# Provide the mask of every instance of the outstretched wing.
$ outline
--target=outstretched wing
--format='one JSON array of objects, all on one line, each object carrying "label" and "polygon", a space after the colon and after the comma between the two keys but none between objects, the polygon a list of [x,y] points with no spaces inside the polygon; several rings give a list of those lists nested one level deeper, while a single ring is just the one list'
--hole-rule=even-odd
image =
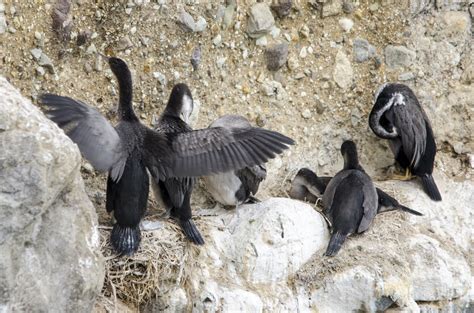
[{"label": "outstretched wing", "polygon": [[124,155],[121,140],[117,132],[104,116],[100,114],[97,110],[80,101],[75,100],[71,98],[50,94],[44,94],[39,97],[39,102],[48,107],[46,114],[53,121],[78,145],[80,150],[83,155],[97,170],[106,171],[111,171],[111,176],[115,181],[121,178],[126,159],[122,156]]},{"label": "outstretched wing", "polygon": [[256,165],[251,167],[246,167],[242,169],[236,171],[235,173],[243,183],[244,185],[248,187],[252,195],[255,195],[257,192],[260,184],[266,177],[267,172],[264,164],[260,165]]},{"label": "outstretched wing", "polygon": [[209,129],[195,130],[190,132],[161,134],[151,130],[147,131],[144,143],[147,166],[154,177],[187,177],[204,176],[239,169],[264,163],[289,147],[295,141],[277,132],[258,128],[238,128],[228,129],[220,127],[207,128]]}]

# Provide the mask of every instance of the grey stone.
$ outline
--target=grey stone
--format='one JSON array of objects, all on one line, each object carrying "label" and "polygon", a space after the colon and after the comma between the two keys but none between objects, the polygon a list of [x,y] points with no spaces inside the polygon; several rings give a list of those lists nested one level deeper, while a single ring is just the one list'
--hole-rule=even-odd
[{"label": "grey stone", "polygon": [[189,13],[184,10],[182,10],[179,15],[178,20],[178,22],[182,27],[185,31],[192,32],[195,30],[196,26],[194,19]]},{"label": "grey stone", "polygon": [[342,0],[327,0],[322,2],[324,2],[324,3],[321,10],[321,14],[323,18],[325,17],[338,15],[338,14],[342,13],[343,6],[342,4]]},{"label": "grey stone", "polygon": [[206,29],[207,25],[207,23],[203,16],[199,16],[195,24],[194,32],[202,32]]},{"label": "grey stone", "polygon": [[267,48],[265,52],[265,54],[267,62],[267,69],[273,71],[275,71],[282,67],[286,62],[288,58],[288,54],[289,46],[288,44],[284,42],[284,43],[277,44]]},{"label": "grey stone", "polygon": [[102,287],[104,275],[103,259],[99,251],[99,236],[95,209],[86,194],[83,182],[79,172],[81,156],[77,147],[54,123],[47,119],[41,111],[28,100],[22,97],[4,78],[0,76],[0,161],[0,254],[0,312],[6,305],[6,312],[14,311],[57,312],[90,312]]},{"label": "grey stone", "polygon": [[71,0],[57,0],[54,8],[52,14],[52,27],[55,32],[60,40],[64,41],[68,41],[70,38],[73,25],[72,4]]},{"label": "grey stone", "polygon": [[256,3],[251,7],[247,27],[247,32],[251,38],[258,38],[270,32],[271,29],[275,23],[274,18],[268,5],[264,3]]},{"label": "grey stone", "polygon": [[133,47],[133,44],[131,40],[128,36],[125,36],[120,39],[117,44],[117,50],[122,51],[130,48]]},{"label": "grey stone", "polygon": [[414,51],[410,50],[404,46],[398,46],[388,45],[385,49],[385,62],[389,67],[394,68],[400,67],[409,66],[413,63],[416,58],[416,54]]},{"label": "grey stone", "polygon": [[198,71],[198,67],[201,61],[201,48],[199,45],[193,50],[190,61],[192,65],[194,71]]},{"label": "grey stone", "polygon": [[1,13],[0,14],[0,34],[1,34],[5,33],[7,29],[6,18],[3,12]]},{"label": "grey stone", "polygon": [[154,79],[155,78],[160,82],[161,86],[166,86],[167,82],[166,76],[160,72],[154,72],[153,75]]},{"label": "grey stone", "polygon": [[405,72],[407,73],[403,73],[399,75],[398,79],[401,81],[406,81],[414,79],[415,77],[414,73],[410,72]]},{"label": "grey stone", "polygon": [[292,0],[274,0],[271,6],[271,9],[276,13],[279,18],[282,18],[287,16],[290,14],[292,6]]},{"label": "grey stone", "polygon": [[356,6],[353,2],[349,0],[345,0],[343,3],[342,8],[344,13],[349,14],[353,12],[356,8]]},{"label": "grey stone", "polygon": [[222,23],[223,29],[227,29],[228,28],[232,25],[236,7],[237,6],[233,3],[234,4],[230,4],[226,7],[225,8],[223,14],[223,18]]},{"label": "grey stone", "polygon": [[370,44],[367,40],[359,38],[358,38],[354,40],[353,45],[353,50],[354,60],[357,62],[364,62],[368,60],[370,58],[374,57],[376,52],[375,47]]},{"label": "grey stone", "polygon": [[340,88],[345,89],[349,88],[351,86],[353,79],[353,72],[351,63],[343,51],[339,50],[336,56],[334,69],[333,74],[333,78],[334,80]]},{"label": "grey stone", "polygon": [[39,61],[43,52],[42,53],[42,49],[36,48],[32,49],[31,48],[30,52],[36,61]]},{"label": "grey stone", "polygon": [[43,52],[41,55],[40,59],[38,60],[38,64],[48,69],[48,71],[52,74],[54,74],[54,66],[51,59]]}]

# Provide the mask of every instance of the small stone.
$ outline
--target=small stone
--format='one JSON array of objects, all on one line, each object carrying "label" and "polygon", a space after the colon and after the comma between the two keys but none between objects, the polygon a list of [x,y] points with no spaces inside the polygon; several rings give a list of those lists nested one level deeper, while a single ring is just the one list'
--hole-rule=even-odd
[{"label": "small stone", "polygon": [[282,44],[277,44],[270,47],[266,49],[265,54],[267,62],[267,69],[272,71],[276,71],[280,68],[286,63],[288,56],[289,45],[286,43],[280,43]]},{"label": "small stone", "polygon": [[474,154],[468,154],[469,163],[471,168],[474,169]]},{"label": "small stone", "polygon": [[299,64],[297,58],[296,58],[292,56],[288,60],[288,69],[289,67],[290,71],[292,71],[296,70],[299,66]]},{"label": "small stone", "polygon": [[84,65],[84,71],[87,73],[91,73],[92,71],[93,70],[91,65],[90,62],[85,62]]},{"label": "small stone", "polygon": [[81,46],[87,43],[87,41],[91,39],[92,33],[92,32],[87,30],[85,31],[81,31],[78,35],[76,40],[76,44],[79,46]]},{"label": "small stone", "polygon": [[117,50],[122,51],[130,48],[133,47],[133,44],[131,40],[128,36],[125,36],[118,41],[117,46]]},{"label": "small stone", "polygon": [[352,84],[353,76],[353,72],[352,68],[351,63],[343,51],[339,50],[336,56],[333,77],[334,80],[339,87],[343,89],[348,89]]},{"label": "small stone", "polygon": [[90,163],[86,162],[85,161],[83,165],[82,166],[82,167],[84,170],[86,172],[90,174],[94,173],[94,169]]},{"label": "small stone", "polygon": [[339,20],[339,24],[341,28],[342,28],[344,32],[350,32],[354,24],[354,23],[351,19],[345,18],[343,18]]},{"label": "small stone", "polygon": [[134,25],[130,30],[130,32],[132,35],[136,33],[137,29]]},{"label": "small stone", "polygon": [[263,83],[262,88],[263,93],[268,96],[275,96],[277,100],[285,100],[289,97],[286,91],[283,87],[282,84],[276,81],[268,81],[268,80]]},{"label": "small stone", "polygon": [[331,1],[326,1],[323,6],[321,12],[321,14],[323,18],[325,17],[337,15],[341,13],[342,11],[342,1],[338,0],[335,0]]},{"label": "small stone", "polygon": [[307,56],[307,48],[305,47],[303,47],[300,52],[299,57],[302,58],[306,58]]},{"label": "small stone", "polygon": [[292,0],[274,0],[272,6],[271,4],[271,9],[276,13],[279,18],[282,18],[287,16],[290,14],[292,6]]},{"label": "small stone", "polygon": [[309,38],[310,32],[310,30],[308,26],[307,25],[303,25],[299,32],[301,34],[302,38]]},{"label": "small stone", "polygon": [[369,10],[372,12],[375,12],[379,10],[379,4],[376,2],[374,3],[369,6]]},{"label": "small stone", "polygon": [[403,73],[399,75],[398,80],[401,81],[406,81],[414,79],[415,77],[414,73],[410,72],[405,72],[407,73]]},{"label": "small stone", "polygon": [[214,41],[212,41],[214,45],[218,47],[219,46],[220,46],[222,42],[222,38],[220,34],[219,34],[212,40]]},{"label": "small stone", "polygon": [[0,13],[0,34],[1,34],[5,33],[7,29],[6,18],[4,14],[5,13]]},{"label": "small stone", "polygon": [[30,52],[36,61],[40,61],[39,60],[41,57],[42,53],[43,53],[41,49],[37,48],[33,48],[35,49],[31,49]]},{"label": "small stone", "polygon": [[270,31],[270,35],[275,39],[275,38],[279,37],[279,36],[281,32],[280,28],[279,28],[275,26],[273,26]]},{"label": "small stone", "polygon": [[178,18],[178,24],[186,31],[191,32],[195,31],[196,26],[195,22],[193,18],[189,13],[184,10],[182,10]]},{"label": "small stone", "polygon": [[151,40],[150,37],[142,36],[144,37],[140,37],[140,41],[142,44],[142,45],[147,47],[148,46],[149,46]]},{"label": "small stone", "polygon": [[369,44],[369,43],[366,39],[356,38],[353,43],[353,50],[354,60],[357,62],[364,62],[366,61],[370,58],[374,57],[376,52],[375,47]]},{"label": "small stone", "polygon": [[37,75],[40,76],[44,76],[45,74],[45,69],[43,67],[39,66],[38,65],[35,69]]},{"label": "small stone", "polygon": [[199,16],[195,24],[195,28],[194,31],[197,32],[202,32],[206,29],[207,25],[207,23],[204,17],[200,16]]},{"label": "small stone", "polygon": [[43,52],[39,60],[38,59],[38,64],[48,69],[51,74],[54,74],[54,67],[52,62],[50,58]]},{"label": "small stone", "polygon": [[201,61],[201,48],[199,44],[193,51],[191,56],[191,60],[190,61],[194,71],[198,71],[198,67]]},{"label": "small stone", "polygon": [[86,54],[93,54],[97,53],[97,49],[94,43],[92,43],[86,50]]},{"label": "small stone", "polygon": [[230,4],[224,9],[223,16],[222,25],[223,29],[228,29],[232,24],[234,16],[236,5],[234,4]]},{"label": "small stone", "polygon": [[394,68],[400,67],[409,66],[413,63],[416,58],[416,54],[414,51],[410,50],[403,46],[398,46],[388,45],[385,49],[385,62],[389,67]]},{"label": "small stone", "polygon": [[268,43],[267,37],[265,36],[263,36],[256,39],[256,45],[259,46],[266,46]]},{"label": "small stone", "polygon": [[216,64],[219,69],[222,69],[223,68],[225,63],[227,59],[226,57],[221,57],[216,60]]},{"label": "small stone", "polygon": [[344,13],[348,14],[352,13],[355,9],[356,8],[354,4],[349,0],[347,0],[343,2],[343,7],[342,5],[343,11]]},{"label": "small stone", "polygon": [[312,114],[311,116],[311,111],[308,109],[304,109],[301,115],[302,115],[303,118],[307,119],[311,118]]},{"label": "small stone", "polygon": [[250,15],[248,19],[247,30],[248,35],[253,38],[258,38],[270,32],[270,28],[271,29],[275,23],[274,18],[268,5],[262,2],[263,3],[257,3],[252,6],[250,10]]},{"label": "small stone", "polygon": [[160,72],[154,72],[153,75],[153,77],[159,81],[160,85],[164,87],[167,83],[167,79],[166,79],[165,75]]},{"label": "small stone", "polygon": [[95,60],[94,66],[94,70],[97,72],[101,72],[103,69],[103,58],[100,56],[98,56]]}]

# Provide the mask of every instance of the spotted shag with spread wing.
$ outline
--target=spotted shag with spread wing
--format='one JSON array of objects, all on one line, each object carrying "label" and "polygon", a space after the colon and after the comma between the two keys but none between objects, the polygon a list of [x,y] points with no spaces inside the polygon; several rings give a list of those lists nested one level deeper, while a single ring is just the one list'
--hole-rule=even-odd
[{"label": "spotted shag with spread wing", "polygon": [[233,128],[229,129],[218,127],[210,129],[164,134],[151,129],[142,124],[134,112],[132,105],[132,77],[127,64],[121,59],[112,57],[108,59],[109,66],[119,82],[119,123],[114,127],[94,108],[74,99],[51,94],[43,94],[38,101],[48,107],[47,116],[59,125],[77,145],[86,159],[98,170],[108,171],[106,208],[108,212],[113,211],[116,221],[111,233],[111,244],[117,253],[131,255],[138,249],[141,238],[139,223],[145,212],[149,191],[149,172],[155,182],[172,177],[191,177],[223,172],[263,163],[274,157],[293,144],[293,140],[277,132],[258,128],[247,129]]}]

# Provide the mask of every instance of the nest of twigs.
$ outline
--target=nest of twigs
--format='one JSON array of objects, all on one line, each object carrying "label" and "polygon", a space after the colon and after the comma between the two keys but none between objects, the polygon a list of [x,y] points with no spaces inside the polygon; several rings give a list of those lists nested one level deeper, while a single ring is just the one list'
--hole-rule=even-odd
[{"label": "nest of twigs", "polygon": [[115,302],[119,299],[126,303],[138,306],[145,303],[153,297],[162,294],[175,287],[184,285],[193,264],[198,251],[185,237],[180,228],[174,223],[164,221],[159,229],[147,231],[142,230],[142,237],[139,250],[133,256],[118,256],[112,251],[109,241],[111,227],[105,226],[100,226],[101,246],[101,251],[105,258],[105,279],[101,297]]}]

